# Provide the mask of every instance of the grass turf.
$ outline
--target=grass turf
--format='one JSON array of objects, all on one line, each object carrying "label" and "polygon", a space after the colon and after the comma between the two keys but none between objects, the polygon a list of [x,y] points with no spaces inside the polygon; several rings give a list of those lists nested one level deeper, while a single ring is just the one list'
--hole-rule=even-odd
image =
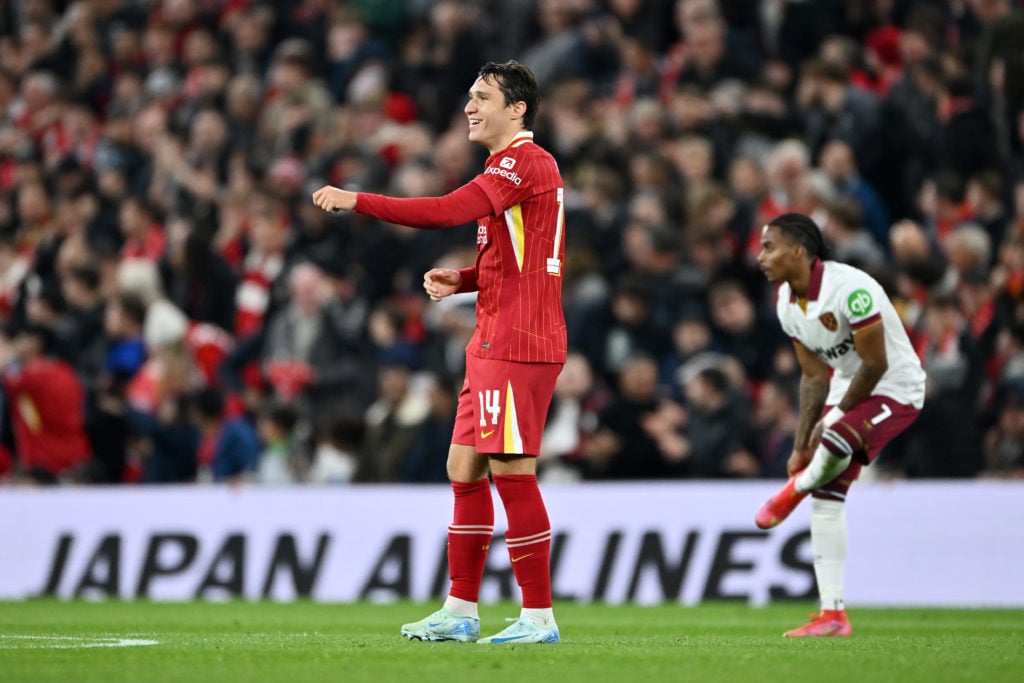
[{"label": "grass turf", "polygon": [[[132,681],[258,682],[459,681],[477,677],[485,682],[546,680],[558,683],[621,681],[652,683],[661,681],[868,682],[1018,681],[1024,670],[1024,610],[851,609],[854,637],[847,639],[784,639],[780,633],[802,622],[811,605],[780,605],[758,608],[729,604],[648,607],[558,604],[555,609],[564,641],[558,645],[480,646],[474,644],[409,642],[397,634],[401,623],[421,618],[437,605],[394,604],[232,603],[65,602],[36,600],[0,603],[0,681],[78,683]],[[482,606],[483,630],[487,635],[504,627],[503,618],[519,614],[515,604]],[[157,641],[154,645],[117,646],[123,639]]]}]

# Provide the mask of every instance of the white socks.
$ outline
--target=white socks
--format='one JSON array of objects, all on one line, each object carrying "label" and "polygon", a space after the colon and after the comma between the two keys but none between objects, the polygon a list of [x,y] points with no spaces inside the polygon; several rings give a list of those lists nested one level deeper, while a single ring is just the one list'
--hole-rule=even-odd
[{"label": "white socks", "polygon": [[845,560],[847,555],[847,529],[844,503],[839,501],[812,498],[811,535],[815,574],[823,610],[843,610]]},{"label": "white socks", "polygon": [[[478,611],[478,603],[464,600],[449,595],[445,600],[444,609],[457,616],[479,618]],[[520,617],[540,626],[554,626],[553,608],[522,608]]]},{"label": "white socks", "polygon": [[446,599],[444,605],[444,609],[457,616],[478,618],[478,603],[464,600],[449,595]]},{"label": "white socks", "polygon": [[520,617],[529,621],[537,625],[546,627],[554,625],[553,608],[522,608]]},{"label": "white socks", "polygon": [[826,484],[843,472],[850,464],[851,456],[837,457],[820,444],[815,451],[811,461],[805,469],[797,478],[795,482],[795,489],[801,493],[807,493],[815,490]]}]

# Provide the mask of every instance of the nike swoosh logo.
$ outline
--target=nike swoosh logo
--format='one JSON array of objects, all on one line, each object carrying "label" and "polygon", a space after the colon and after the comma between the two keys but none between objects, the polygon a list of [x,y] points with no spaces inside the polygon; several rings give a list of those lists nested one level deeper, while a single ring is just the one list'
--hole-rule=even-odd
[{"label": "nike swoosh logo", "polygon": [[511,558],[511,561],[513,564],[517,562],[533,555],[535,554],[533,553],[529,553],[515,558]]},{"label": "nike swoosh logo", "polygon": [[491,642],[498,643],[503,643],[520,639],[527,637],[531,634],[522,634],[524,635],[513,636],[498,638],[492,638]]},{"label": "nike swoosh logo", "polygon": [[486,439],[493,434],[495,430],[485,431],[481,431],[480,435],[482,439]]}]

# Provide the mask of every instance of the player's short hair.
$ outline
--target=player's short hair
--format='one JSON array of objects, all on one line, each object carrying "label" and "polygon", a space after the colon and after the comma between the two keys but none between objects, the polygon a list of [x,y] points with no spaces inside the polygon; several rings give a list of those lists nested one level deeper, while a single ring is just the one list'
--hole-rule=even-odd
[{"label": "player's short hair", "polygon": [[829,247],[816,223],[808,216],[798,213],[788,213],[779,216],[769,222],[768,225],[777,227],[786,237],[803,245],[811,257],[826,260],[831,256]]},{"label": "player's short hair", "polygon": [[540,105],[539,87],[535,76],[529,68],[514,60],[502,63],[488,62],[479,70],[478,77],[486,82],[495,84],[503,94],[506,104],[511,104],[521,101],[526,103],[526,111],[523,116],[523,127],[527,130],[532,130],[534,120]]}]

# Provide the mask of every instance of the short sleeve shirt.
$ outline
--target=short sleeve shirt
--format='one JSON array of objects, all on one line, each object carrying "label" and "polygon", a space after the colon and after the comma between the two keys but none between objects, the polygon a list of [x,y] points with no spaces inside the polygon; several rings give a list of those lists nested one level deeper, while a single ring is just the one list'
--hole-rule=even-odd
[{"label": "short sleeve shirt", "polygon": [[926,376],[897,312],[880,284],[865,272],[845,264],[819,260],[814,263],[807,299],[801,303],[786,282],[781,285],[778,292],[777,313],[783,330],[833,369],[827,405],[836,405],[843,397],[862,363],[854,345],[854,334],[873,325],[883,324],[888,368],[873,391],[873,395],[883,395],[905,404],[921,408],[924,400]]}]

